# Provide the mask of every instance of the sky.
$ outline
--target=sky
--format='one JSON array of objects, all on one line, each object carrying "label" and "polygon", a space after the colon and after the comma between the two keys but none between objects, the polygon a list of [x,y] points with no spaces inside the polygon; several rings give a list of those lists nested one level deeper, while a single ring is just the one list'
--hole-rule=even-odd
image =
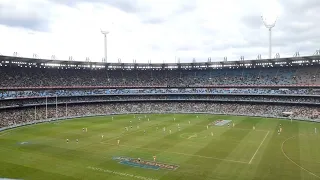
[{"label": "sky", "polygon": [[242,55],[246,59],[256,59],[260,53],[263,59],[268,58],[268,32],[263,23],[261,15],[272,21],[277,17],[277,21],[272,33],[273,48],[272,57],[279,53],[281,57],[292,57],[297,51],[302,56],[313,55],[320,47],[320,0],[206,0],[0,0],[0,54],[12,56],[15,51],[22,57],[33,57],[33,54],[37,54],[38,58],[49,59],[54,55],[58,60],[68,60],[69,56],[78,61],[84,61],[88,58],[92,61],[101,61],[104,56],[104,38],[100,30],[110,31],[107,37],[107,61],[129,63],[134,61],[144,63],[150,61],[154,63],[191,62],[205,62],[210,57],[212,61],[223,61],[225,56],[229,60],[239,60]]}]

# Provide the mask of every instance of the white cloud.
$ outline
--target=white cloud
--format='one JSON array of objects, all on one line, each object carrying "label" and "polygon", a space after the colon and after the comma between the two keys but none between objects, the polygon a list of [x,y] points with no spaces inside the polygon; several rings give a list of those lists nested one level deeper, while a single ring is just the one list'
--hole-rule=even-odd
[{"label": "white cloud", "polygon": [[[300,55],[310,55],[318,48],[317,43],[320,39],[316,34],[320,17],[309,18],[320,6],[313,5],[308,8],[308,1],[313,2],[315,0],[293,1],[285,0],[280,3],[276,0],[266,0],[262,1],[250,0],[226,0],[222,1],[202,0],[135,0],[109,0],[105,1],[95,0],[88,1],[82,0],[68,4],[69,1],[49,0],[1,0],[0,5],[0,40],[0,54],[11,55],[16,51],[22,56],[31,58],[34,52],[42,58],[49,58],[54,54],[59,59],[67,60],[70,55],[77,60],[84,60],[87,56],[93,61],[101,61],[104,53],[103,35],[99,32],[101,28],[110,31],[108,35],[108,62],[117,62],[118,57],[124,62],[132,62],[133,58],[140,62],[146,62],[150,59],[154,62],[174,62],[176,57],[180,57],[182,62],[191,61],[194,57],[198,61],[205,61],[209,56],[214,60],[222,60],[226,55],[229,60],[236,60],[243,56],[247,59],[254,58],[259,54],[267,58],[268,46],[267,29],[264,28],[260,16],[266,9],[276,8],[280,15],[278,23],[274,29],[274,54],[278,52],[282,55],[292,55],[296,51],[301,51]],[[307,10],[299,16],[293,13],[297,6],[303,6]],[[291,14],[296,15],[297,19],[289,19]],[[290,41],[290,36],[296,35],[295,39]],[[301,35],[294,31],[304,31]],[[309,19],[303,21],[304,17]]]}]

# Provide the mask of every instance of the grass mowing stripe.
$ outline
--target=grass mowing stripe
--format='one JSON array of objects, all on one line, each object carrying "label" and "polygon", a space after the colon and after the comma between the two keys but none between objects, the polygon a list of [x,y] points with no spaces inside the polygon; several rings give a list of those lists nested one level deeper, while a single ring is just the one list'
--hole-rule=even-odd
[{"label": "grass mowing stripe", "polygon": [[[276,177],[286,177],[286,179],[301,179],[301,171],[296,166],[286,159],[281,150],[281,144],[287,137],[291,137],[293,133],[294,134],[299,134],[299,123],[291,123],[288,121],[284,121],[278,120],[268,144],[267,144],[263,154],[254,174],[252,176],[253,179],[273,179]],[[284,131],[280,134],[276,133],[280,126],[281,123]],[[288,148],[293,150],[298,148],[299,150],[298,144],[294,144]],[[292,151],[293,154],[301,154],[296,151],[294,152]]]},{"label": "grass mowing stripe", "polygon": [[[211,156],[213,155],[220,158],[221,159],[227,159],[227,158],[234,148],[236,148],[237,144],[231,143],[222,139],[223,140],[215,141],[213,140],[204,147],[199,150],[199,151],[195,152],[196,155],[207,156]],[[187,164],[202,163],[209,165],[211,172],[207,169],[200,170],[198,173],[194,174],[195,173],[190,173],[187,171],[183,172],[182,176],[186,178],[195,179],[201,179],[212,178],[215,176],[210,173],[215,170],[214,169],[218,167],[219,164],[223,162],[228,162],[226,161],[219,160],[215,161],[203,160],[199,161],[197,158],[193,157],[186,161]],[[231,128],[227,129],[224,130],[226,131],[221,134],[222,137],[235,137],[239,140],[243,139],[249,132],[250,131],[235,131]],[[238,123],[240,124],[244,121],[243,120]],[[243,164],[247,164],[247,161],[246,163]],[[241,119],[240,116],[239,119]]]},{"label": "grass mowing stripe", "polygon": [[268,131],[264,138],[261,142],[257,149],[250,160],[248,164],[252,164],[251,163],[253,160],[255,156],[259,150],[261,146],[267,137],[270,131]]},{"label": "grass mowing stripe", "polygon": [[[109,163],[110,164],[115,164],[113,165],[117,167],[116,168],[112,168],[116,171],[124,171],[128,173],[134,174],[138,172],[135,172],[140,170],[138,169],[133,167],[120,165],[112,160],[111,158],[112,156],[110,158],[99,164],[94,165],[97,167],[106,168],[108,168]],[[153,128],[158,127],[167,126],[167,125],[172,123],[172,117],[164,116],[159,116],[158,119],[162,119],[157,121],[161,123],[157,123],[149,127],[149,129],[153,127]],[[121,139],[120,143],[121,145],[127,143],[129,143],[131,138],[135,138],[136,136],[140,136],[142,131],[141,127],[140,130],[133,132],[133,133],[122,136],[118,139]],[[115,154],[113,156],[119,155],[117,156],[129,156],[133,153],[131,152],[136,152],[135,150],[137,149],[133,148],[127,148],[127,150],[125,151],[115,152]],[[158,133],[155,131],[148,130],[147,133],[147,134],[152,133]],[[111,141],[109,141],[104,141],[101,143],[107,143]],[[114,146],[118,146],[115,144],[111,145],[110,143],[109,145]],[[116,175],[111,176],[115,178],[118,176]],[[144,157],[140,155],[141,156],[140,157],[145,159],[146,156]],[[151,154],[149,158],[153,158]],[[152,176],[147,174],[148,178],[150,176]],[[139,155],[138,156],[134,156],[136,159]],[[140,133],[140,135],[136,134],[139,133]],[[124,154],[121,152],[125,152]],[[147,137],[147,136],[148,135],[144,136]],[[161,138],[161,136],[158,137]]]},{"label": "grass mowing stripe", "polygon": [[[128,180],[133,179],[128,174],[140,178],[151,178],[161,180],[188,179],[199,180],[211,179],[254,180],[262,179],[266,180],[283,179],[293,180],[318,178],[298,167],[284,156],[281,150],[281,143],[288,138],[303,133],[299,138],[287,140],[283,147],[286,154],[300,166],[319,176],[320,172],[318,168],[320,160],[318,140],[320,136],[314,133],[314,127],[320,128],[320,124],[296,121],[293,122],[266,118],[238,116],[195,115],[190,114],[149,114],[150,122],[143,115],[128,115],[114,116],[114,121],[110,121],[111,117],[95,117],[49,123],[23,127],[0,133],[0,175],[10,178],[27,179],[120,179]],[[156,171],[154,170],[125,166],[111,159],[115,155],[141,158],[151,160],[153,155],[157,155],[157,161],[172,164],[181,165],[176,171],[171,171],[160,169]],[[211,127],[207,130],[206,125],[219,119],[233,120],[237,127]],[[101,134],[105,135],[104,140],[111,144],[116,144],[118,137],[121,141],[121,146],[102,144]],[[257,150],[251,164],[235,163],[224,160],[231,160],[248,162]],[[130,119],[134,128],[128,132],[123,133],[125,126],[129,126]],[[92,170],[87,168],[89,166],[101,168],[109,172]],[[276,132],[281,122],[283,131],[280,135]],[[147,130],[146,136],[142,130],[151,125],[156,125]],[[88,132],[82,133],[82,127],[88,127]],[[165,135],[162,130],[165,125],[167,132]],[[182,128],[180,132],[177,127],[178,122]],[[66,138],[72,139],[68,144],[65,140]],[[78,143],[74,142],[77,137],[81,141]],[[141,117],[141,123],[137,122],[139,116]],[[140,131],[135,127],[140,124]],[[172,131],[171,136],[168,132],[170,128]],[[266,138],[266,131],[270,131]],[[210,159],[214,157],[222,160]],[[175,116],[177,121],[172,121]],[[251,130],[254,125],[256,130]],[[1,136],[2,133],[9,133]],[[260,145],[264,138],[264,142]]]},{"label": "grass mowing stripe", "polygon": [[303,167],[296,162],[287,155],[284,149],[284,146],[286,142],[292,139],[298,139],[299,136],[293,136],[286,139],[286,140],[282,142],[281,147],[282,152],[285,157],[291,162],[301,169],[302,170],[307,172],[311,175],[315,177],[320,179],[320,176],[319,176],[316,174]]},{"label": "grass mowing stripe", "polygon": [[8,162],[1,162],[2,167],[5,167],[4,171],[1,174],[2,177],[8,177],[13,178],[20,179],[21,175],[25,177],[24,179],[41,180],[43,180],[43,177],[47,177],[44,179],[49,180],[57,180],[55,179],[64,180],[76,180],[79,178],[75,178],[71,176],[65,175],[58,173],[54,173],[49,171],[45,171],[41,169],[39,169],[35,167],[30,167],[22,165],[10,163]]}]

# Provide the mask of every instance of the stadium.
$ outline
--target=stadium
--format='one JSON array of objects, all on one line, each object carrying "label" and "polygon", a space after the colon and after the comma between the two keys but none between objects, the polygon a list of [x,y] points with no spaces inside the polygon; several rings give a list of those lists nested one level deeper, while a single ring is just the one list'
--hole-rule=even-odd
[{"label": "stadium", "polygon": [[[0,180],[77,180],[81,179],[96,180],[244,180],[316,180],[320,179],[320,49],[311,55],[309,49],[315,49],[320,39],[317,27],[318,2],[311,0],[306,1],[270,0],[265,2],[246,0],[242,1],[228,0],[217,3],[210,1],[169,0],[153,1],[135,0],[85,1],[52,0],[20,1],[13,0],[0,2],[0,157]],[[276,52],[296,52],[293,57],[272,53],[272,31],[277,21],[278,11],[282,19],[276,31],[274,47]],[[77,57],[85,55],[95,56],[101,53],[98,47],[103,37],[104,55],[101,62],[92,62],[88,56],[82,61]],[[261,32],[262,28],[268,32],[269,46],[268,58],[262,58],[261,54],[255,59],[256,53],[266,54],[266,39]],[[32,58],[24,55],[36,51],[43,54],[50,54],[49,58],[34,53]],[[269,13],[257,16],[268,5]],[[76,53],[65,60],[60,56]],[[134,62],[121,61],[122,57]],[[51,55],[52,51],[57,51],[58,55]],[[106,28],[99,27],[111,22]]]},{"label": "stadium", "polygon": [[1,168],[0,173],[3,177],[21,179],[207,179],[278,179],[318,179],[320,175],[319,164],[320,137],[317,132],[320,126],[317,122],[320,99],[319,92],[319,56],[311,56],[276,59],[173,64],[140,64],[64,61],[1,56],[0,64],[1,132],[0,136],[1,148]]}]

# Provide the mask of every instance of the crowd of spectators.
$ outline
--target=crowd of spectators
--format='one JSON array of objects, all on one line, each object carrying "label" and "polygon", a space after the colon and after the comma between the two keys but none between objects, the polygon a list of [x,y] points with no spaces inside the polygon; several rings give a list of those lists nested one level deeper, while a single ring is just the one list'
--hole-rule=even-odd
[{"label": "crowd of spectators", "polygon": [[172,102],[168,103],[162,102],[144,102],[136,103],[130,102],[132,103],[105,103],[81,104],[71,105],[67,108],[63,105],[58,105],[57,109],[53,106],[48,107],[47,112],[45,107],[40,107],[24,108],[5,110],[0,110],[1,119],[0,120],[0,127],[10,126],[11,125],[24,123],[36,120],[43,120],[47,118],[52,118],[80,116],[115,113],[132,113],[136,112],[141,113],[145,113],[149,112],[156,113],[191,112],[205,112],[210,113],[233,114],[269,116],[280,116],[284,112],[293,112],[293,118],[314,118],[318,111],[318,107],[305,106],[275,105],[249,104],[227,103],[197,102]]},{"label": "crowd of spectators", "polygon": [[[316,88],[297,87],[293,88],[271,88],[261,87],[251,88],[247,87],[213,88],[192,88],[192,86],[219,85],[233,86],[256,85],[315,85],[320,84],[319,66],[306,66],[267,68],[257,68],[184,70],[180,69],[166,70],[117,70],[95,69],[66,69],[4,66],[0,66],[0,88],[13,87],[30,87],[25,90],[0,90],[0,127],[32,121],[55,117],[76,116],[95,114],[143,112],[204,112],[230,114],[231,113],[251,115],[258,115],[277,116],[285,111],[294,112],[295,118],[312,118],[318,109],[314,106],[306,105],[320,103],[320,90]],[[127,87],[123,88],[118,86],[147,86],[151,88],[141,87],[137,89]],[[85,86],[103,86],[92,89],[85,89]],[[49,103],[47,114],[44,104]],[[80,86],[69,90],[67,86]],[[104,86],[117,86],[115,90]],[[184,101],[186,100],[201,100],[196,102]],[[181,85],[184,88],[173,88]],[[57,112],[55,105],[49,105],[57,103]],[[59,87],[55,91],[53,87]],[[155,102],[149,100],[160,100]],[[243,101],[251,103],[244,104]],[[11,106],[19,106],[14,108]]]},{"label": "crowd of spectators", "polygon": [[278,103],[284,103],[307,104],[313,104],[320,103],[320,97],[315,97],[293,96],[253,96],[223,95],[116,95],[114,96],[93,96],[73,97],[51,98],[33,98],[29,99],[1,100],[0,103],[0,108],[12,107],[31,106],[36,105],[55,104],[66,104],[64,103],[72,104],[76,103],[97,102],[103,102],[110,101],[114,102],[119,101],[148,101],[152,100],[165,101],[180,101],[191,100],[214,101],[224,101],[239,102],[243,101],[248,102],[254,102],[271,103],[269,102]]},{"label": "crowd of spectators", "polygon": [[287,67],[259,68],[225,69],[216,69],[188,70],[184,69],[160,70],[117,70],[95,69],[59,69],[55,67],[50,68],[6,66],[1,66],[0,69],[1,74],[0,79],[0,87],[33,87],[56,86],[188,86],[211,85],[283,85],[306,84],[319,84],[319,76],[320,74],[318,66],[305,66]]},{"label": "crowd of spectators", "polygon": [[217,95],[222,94],[240,94],[247,95],[245,94],[258,95],[320,95],[320,91],[317,89],[286,89],[254,88],[243,88],[239,89],[231,88],[185,88],[181,89],[175,88],[153,88],[149,89],[145,88],[143,89],[86,89],[70,90],[66,89],[54,90],[35,90],[13,91],[4,91],[0,92],[0,99],[24,98],[29,97],[53,97],[84,96],[107,95],[144,94],[206,94],[213,94]]}]

